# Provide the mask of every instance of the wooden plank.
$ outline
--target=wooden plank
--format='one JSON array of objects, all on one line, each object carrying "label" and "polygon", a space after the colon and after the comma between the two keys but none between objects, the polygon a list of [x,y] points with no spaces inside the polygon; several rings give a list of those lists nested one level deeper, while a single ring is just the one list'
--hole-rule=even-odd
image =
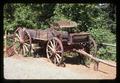
[{"label": "wooden plank", "polygon": [[7,41],[6,39],[7,31],[5,31],[4,38],[4,56],[6,56],[6,53]]},{"label": "wooden plank", "polygon": [[116,45],[114,44],[102,43],[104,45],[116,47]]},{"label": "wooden plank", "polygon": [[13,56],[15,53],[14,49],[14,45],[11,46],[7,48],[6,49],[6,53],[8,57],[11,56]]},{"label": "wooden plank", "polygon": [[92,59],[98,62],[100,62],[107,65],[112,67],[116,67],[116,64],[112,64],[108,62],[101,59],[99,59],[95,57],[94,57],[86,52],[82,50],[77,50],[75,49],[73,50],[79,53]]},{"label": "wooden plank", "polygon": [[109,52],[107,53],[116,54],[116,52],[107,51]]},{"label": "wooden plank", "polygon": [[34,38],[32,39],[37,40],[48,41],[47,37],[46,39],[44,38],[45,39],[41,38]]}]

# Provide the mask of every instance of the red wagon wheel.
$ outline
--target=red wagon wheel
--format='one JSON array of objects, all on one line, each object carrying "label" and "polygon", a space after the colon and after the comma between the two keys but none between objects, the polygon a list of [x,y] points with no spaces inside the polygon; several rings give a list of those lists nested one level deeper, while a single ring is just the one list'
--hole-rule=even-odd
[{"label": "red wagon wheel", "polygon": [[14,33],[14,44],[15,42],[14,47],[15,53],[18,54],[25,56],[29,55],[31,51],[31,38],[29,34],[28,35],[27,31],[23,30],[22,28],[18,28]]},{"label": "red wagon wheel", "polygon": [[59,39],[54,37],[53,39],[52,37],[52,39],[48,41],[46,49],[47,58],[53,63],[59,65],[61,62],[63,58],[63,47],[62,43]]}]

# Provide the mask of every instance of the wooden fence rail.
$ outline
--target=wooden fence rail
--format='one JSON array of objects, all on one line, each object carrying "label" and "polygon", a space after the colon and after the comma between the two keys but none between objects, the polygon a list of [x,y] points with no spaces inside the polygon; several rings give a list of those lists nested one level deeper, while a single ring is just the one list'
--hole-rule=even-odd
[{"label": "wooden fence rail", "polygon": [[115,47],[117,46],[114,44],[102,43],[103,45]]},{"label": "wooden fence rail", "polygon": [[[74,49],[73,51],[75,51],[81,54],[90,58],[94,60],[98,63],[100,62],[107,65],[112,67],[116,67],[116,64],[112,64],[108,62],[98,58],[94,57],[86,52],[82,50],[78,50]],[[97,68],[97,70],[98,70],[98,69]]]}]

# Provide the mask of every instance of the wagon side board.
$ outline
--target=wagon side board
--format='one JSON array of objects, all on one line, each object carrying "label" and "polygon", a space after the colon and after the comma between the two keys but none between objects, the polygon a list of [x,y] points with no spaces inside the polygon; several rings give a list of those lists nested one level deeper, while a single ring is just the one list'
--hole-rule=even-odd
[{"label": "wagon side board", "polygon": [[53,29],[49,28],[44,30],[35,29],[37,30],[30,29],[26,29],[26,30],[30,35],[33,40],[40,40],[47,41],[54,37],[56,37],[59,33],[59,32]]}]

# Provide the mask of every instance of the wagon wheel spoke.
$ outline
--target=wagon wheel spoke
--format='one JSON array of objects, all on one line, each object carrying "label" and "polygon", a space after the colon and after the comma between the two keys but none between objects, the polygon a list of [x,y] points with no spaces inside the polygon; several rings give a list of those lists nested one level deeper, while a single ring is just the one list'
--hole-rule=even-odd
[{"label": "wagon wheel spoke", "polygon": [[51,40],[53,41],[53,46],[55,50],[55,48],[56,41],[55,40]]},{"label": "wagon wheel spoke", "polygon": [[23,47],[23,55],[26,56],[28,55],[31,49],[31,48],[30,44],[24,42]]},{"label": "wagon wheel spoke", "polygon": [[48,44],[48,46],[53,53],[54,51],[53,52],[54,49],[50,46]]},{"label": "wagon wheel spoke", "polygon": [[24,45],[30,47],[30,44],[26,43],[24,43]]},{"label": "wagon wheel spoke", "polygon": [[20,40],[20,36],[16,33],[15,34],[16,38],[19,40]]},{"label": "wagon wheel spoke", "polygon": [[24,48],[27,50],[25,51],[29,51],[28,47],[25,45],[24,44]]},{"label": "wagon wheel spoke", "polygon": [[49,52],[51,56],[52,55],[52,51],[48,51],[48,54]]},{"label": "wagon wheel spoke", "polygon": [[18,42],[19,40],[19,38],[15,38],[15,42]]},{"label": "wagon wheel spoke", "polygon": [[30,52],[30,46],[31,48],[30,44],[24,43],[24,47],[25,47],[27,52]]},{"label": "wagon wheel spoke", "polygon": [[52,47],[53,49],[54,46],[51,40],[50,43],[50,44]]},{"label": "wagon wheel spoke", "polygon": [[60,55],[61,54],[56,54],[56,56],[55,56],[58,63],[60,63],[60,62],[62,58]]},{"label": "wagon wheel spoke", "polygon": [[29,39],[27,39],[23,42],[27,43],[31,43],[29,41]]},{"label": "wagon wheel spoke", "polygon": [[55,55],[61,59],[61,56],[58,54]]},{"label": "wagon wheel spoke", "polygon": [[28,54],[26,53],[29,52],[28,47],[27,49],[26,45],[23,45],[23,55],[24,55]]},{"label": "wagon wheel spoke", "polygon": [[19,48],[15,48],[15,53],[18,54],[20,53],[21,49],[21,47],[17,47]]},{"label": "wagon wheel spoke", "polygon": [[59,64],[60,62],[60,58],[59,60],[58,56],[55,56],[56,59]]},{"label": "wagon wheel spoke", "polygon": [[30,37],[29,39],[28,35],[25,34],[24,41],[26,43],[30,43]]},{"label": "wagon wheel spoke", "polygon": [[49,59],[53,59],[54,57],[53,56],[53,52],[54,52],[52,47],[48,45],[48,50],[49,48],[48,52],[49,56],[48,57]]},{"label": "wagon wheel spoke", "polygon": [[56,53],[62,53],[62,51],[56,51]]},{"label": "wagon wheel spoke", "polygon": [[61,49],[60,47],[57,43],[56,45],[56,51],[62,50]]},{"label": "wagon wheel spoke", "polygon": [[50,59],[53,55],[53,54],[52,50],[48,48],[49,57]]},{"label": "wagon wheel spoke", "polygon": [[51,52],[49,52],[50,56],[48,57],[51,58],[53,56]]}]

